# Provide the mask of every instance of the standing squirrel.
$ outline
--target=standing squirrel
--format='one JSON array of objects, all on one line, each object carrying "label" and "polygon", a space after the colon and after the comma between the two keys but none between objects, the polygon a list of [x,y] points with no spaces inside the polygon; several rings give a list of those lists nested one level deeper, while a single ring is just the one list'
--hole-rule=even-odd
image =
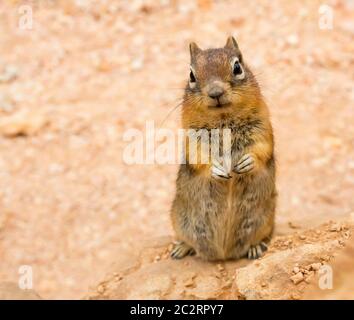
[{"label": "standing squirrel", "polygon": [[267,244],[273,232],[276,200],[274,146],[273,133],[268,110],[255,77],[245,63],[237,43],[233,37],[229,37],[225,47],[203,50],[194,43],[190,44],[191,63],[190,68],[190,78],[185,90],[182,108],[182,129],[205,129],[209,132],[213,129],[229,129],[231,133],[231,170],[227,170],[219,163],[190,163],[186,149],[186,163],[180,165],[176,185],[176,192],[171,211],[172,224],[178,240],[171,253],[171,257],[176,259],[195,254],[206,260],[219,260],[236,259],[246,256],[250,259],[259,258],[267,249]]}]

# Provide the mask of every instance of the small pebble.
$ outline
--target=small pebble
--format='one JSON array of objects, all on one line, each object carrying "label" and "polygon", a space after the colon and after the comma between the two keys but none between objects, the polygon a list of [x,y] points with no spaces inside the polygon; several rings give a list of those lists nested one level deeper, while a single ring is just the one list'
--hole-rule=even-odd
[{"label": "small pebble", "polygon": [[322,264],[319,262],[317,263],[312,263],[311,266],[311,270],[317,271],[321,268]]},{"label": "small pebble", "polygon": [[115,281],[119,281],[123,279],[124,278],[120,275],[116,276],[115,276],[114,280],[115,278]]},{"label": "small pebble", "polygon": [[9,65],[7,66],[6,66],[2,73],[0,75],[0,83],[5,83],[10,82],[18,77],[18,71],[17,67]]},{"label": "small pebble", "polygon": [[307,283],[310,283],[314,276],[314,271],[310,271],[312,272],[309,272],[305,279],[306,284]]},{"label": "small pebble", "polygon": [[294,292],[291,296],[292,299],[295,300],[300,300],[301,298],[301,296],[299,294],[295,293]]},{"label": "small pebble", "polygon": [[341,226],[337,224],[333,224],[330,228],[329,231],[333,232],[337,232],[341,231]]},{"label": "small pebble", "polygon": [[218,264],[217,267],[219,271],[223,271],[226,269],[220,264]]},{"label": "small pebble", "polygon": [[291,277],[290,278],[295,285],[296,283],[296,285],[304,280],[304,277],[302,273],[300,272],[298,272],[298,273],[294,275]]},{"label": "small pebble", "polygon": [[299,39],[297,34],[292,34],[288,36],[286,40],[289,45],[293,46],[297,46],[299,42]]},{"label": "small pebble", "polygon": [[104,285],[100,284],[102,285],[100,285],[97,287],[97,291],[102,294],[103,292],[104,294],[105,289]]},{"label": "small pebble", "polygon": [[194,281],[191,277],[190,279],[188,279],[184,282],[184,286],[187,287],[192,287],[194,285]]}]

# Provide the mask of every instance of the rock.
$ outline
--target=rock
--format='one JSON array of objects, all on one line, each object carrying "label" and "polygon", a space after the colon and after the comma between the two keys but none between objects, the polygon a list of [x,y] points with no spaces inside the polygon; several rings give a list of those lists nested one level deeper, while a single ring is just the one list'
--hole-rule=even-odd
[{"label": "rock", "polygon": [[194,287],[195,285],[194,278],[189,278],[191,279],[187,279],[184,283],[185,287]]},{"label": "rock", "polygon": [[24,290],[19,288],[18,284],[11,282],[0,282],[0,300],[39,300],[42,298],[33,290]]},{"label": "rock", "polygon": [[[313,281],[307,288],[306,292],[303,298],[306,299],[337,300],[346,299],[354,300],[354,284],[353,280],[354,276],[354,271],[353,267],[354,263],[354,239],[352,238],[346,243],[346,247],[340,252],[333,262],[326,266],[328,272],[322,273],[316,273],[317,281]],[[333,279],[332,288],[320,288],[319,283],[322,276],[330,276],[329,271],[332,275]],[[318,267],[318,263],[316,267]]]},{"label": "rock", "polygon": [[292,46],[297,46],[299,42],[299,38],[297,34],[293,34],[289,35],[286,39],[287,43]]},{"label": "rock", "polygon": [[[292,281],[289,281],[289,274],[292,270],[294,265],[300,261],[303,266],[318,261],[318,257],[322,254],[334,251],[338,246],[334,240],[322,243],[316,244],[305,244],[296,248],[283,250],[264,257],[258,267],[252,265],[236,270],[235,290],[237,289],[243,298],[248,299],[290,299],[296,287],[303,279],[303,274],[300,272],[293,276]],[[260,285],[265,281],[269,285],[265,288]]]},{"label": "rock", "polygon": [[144,65],[144,62],[143,58],[139,57],[140,58],[136,58],[132,60],[131,65],[131,70],[135,70],[134,71],[142,69],[143,65]]},{"label": "rock", "polygon": [[292,299],[295,300],[300,300],[301,298],[301,296],[299,294],[295,293],[294,292],[291,296]]},{"label": "rock", "polygon": [[[111,270],[98,285],[92,287],[95,289],[84,298],[89,299],[215,299],[221,297],[226,298],[237,297],[235,292],[230,292],[232,281],[230,274],[238,266],[242,265],[242,261],[233,261],[222,265],[215,263],[209,263],[194,257],[188,257],[182,260],[173,260],[168,256],[163,255],[170,247],[172,239],[167,237],[161,237],[144,242],[141,248],[136,250],[141,252],[131,256],[137,257],[127,264],[123,264],[125,257],[120,257],[115,265],[109,269]],[[115,280],[118,274],[123,276],[119,281]],[[155,260],[156,256],[160,256],[160,260]],[[100,285],[104,284],[104,290]]]},{"label": "rock", "polygon": [[97,287],[97,291],[102,294],[103,292],[104,294],[105,288],[103,284],[102,284],[101,284]]},{"label": "rock", "polygon": [[295,276],[290,277],[290,278],[294,284],[297,284],[304,280],[304,276],[302,272],[299,272],[294,275]]},{"label": "rock", "polygon": [[299,229],[302,228],[298,225],[293,223],[294,222],[289,221],[288,224],[291,229]]},{"label": "rock", "polygon": [[342,228],[341,227],[339,224],[334,224],[332,225],[331,225],[329,230],[332,232],[337,232],[341,231]]},{"label": "rock", "polygon": [[321,268],[322,264],[320,263],[313,263],[312,265],[311,263],[311,268],[313,271],[317,271]]},{"label": "rock", "polygon": [[157,255],[154,259],[155,263],[156,262],[161,260],[161,256],[159,255]]},{"label": "rock", "polygon": [[296,274],[300,272],[300,268],[296,266],[295,266],[293,270],[294,273]]},{"label": "rock", "polygon": [[315,275],[314,271],[309,272],[306,276],[305,279],[304,279],[306,283],[310,283],[313,278],[314,278],[314,273]]},{"label": "rock", "polygon": [[0,134],[6,137],[28,136],[36,134],[41,129],[47,124],[47,119],[41,114],[37,112],[27,110],[23,110],[14,114],[4,117],[0,119]]},{"label": "rock", "polygon": [[[254,261],[244,259],[216,263],[203,261],[197,257],[187,257],[182,260],[172,260],[167,253],[171,248],[172,238],[168,237],[155,238],[149,241],[144,241],[140,244],[140,248],[136,248],[136,253],[130,252],[128,256],[117,257],[117,262],[105,278],[96,285],[94,291],[88,295],[86,299],[241,299],[300,299],[304,290],[312,284],[312,280],[321,266],[320,260],[326,257],[330,259],[336,251],[341,249],[337,241],[342,237],[341,233],[333,233],[328,230],[328,224],[318,227],[323,235],[322,239],[317,239],[312,243],[304,243],[300,241],[297,233],[273,239],[265,256],[261,259]],[[289,248],[277,245],[285,240],[292,242],[293,247]],[[315,230],[304,231],[309,242],[313,241],[310,234],[315,234]]]},{"label": "rock", "polygon": [[10,82],[14,80],[18,77],[18,71],[17,67],[10,65],[9,65],[5,67],[3,71],[0,75],[0,83],[6,83]]}]

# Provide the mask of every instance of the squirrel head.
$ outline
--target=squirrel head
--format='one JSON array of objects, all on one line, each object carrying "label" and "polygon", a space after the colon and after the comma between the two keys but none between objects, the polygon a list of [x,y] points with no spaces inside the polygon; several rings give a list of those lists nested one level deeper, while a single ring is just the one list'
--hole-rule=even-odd
[{"label": "squirrel head", "polygon": [[190,53],[191,59],[189,80],[185,92],[185,100],[188,105],[206,110],[232,110],[246,105],[259,96],[259,92],[258,85],[251,71],[244,62],[242,54],[234,37],[229,37],[224,47],[204,50],[200,49],[196,43],[192,42],[190,45]]}]

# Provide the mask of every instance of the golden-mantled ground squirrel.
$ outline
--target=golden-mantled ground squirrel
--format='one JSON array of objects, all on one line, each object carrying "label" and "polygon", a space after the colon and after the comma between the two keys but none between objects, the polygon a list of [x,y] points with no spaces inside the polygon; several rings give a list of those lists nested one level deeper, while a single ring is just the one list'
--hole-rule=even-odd
[{"label": "golden-mantled ground squirrel", "polygon": [[231,169],[228,173],[221,164],[212,163],[189,163],[187,150],[187,162],[180,166],[176,183],[176,193],[171,212],[173,226],[178,240],[171,254],[172,258],[182,258],[187,255],[196,254],[205,260],[216,260],[235,259],[245,256],[255,259],[261,256],[267,248],[267,242],[273,233],[276,201],[275,172],[275,163],[273,151],[273,133],[268,111],[256,79],[244,61],[236,41],[233,37],[229,37],[225,46],[221,48],[202,50],[194,43],[190,44],[191,63],[190,68],[190,79],[185,89],[184,100],[182,107],[182,123],[184,129],[231,129]]}]

